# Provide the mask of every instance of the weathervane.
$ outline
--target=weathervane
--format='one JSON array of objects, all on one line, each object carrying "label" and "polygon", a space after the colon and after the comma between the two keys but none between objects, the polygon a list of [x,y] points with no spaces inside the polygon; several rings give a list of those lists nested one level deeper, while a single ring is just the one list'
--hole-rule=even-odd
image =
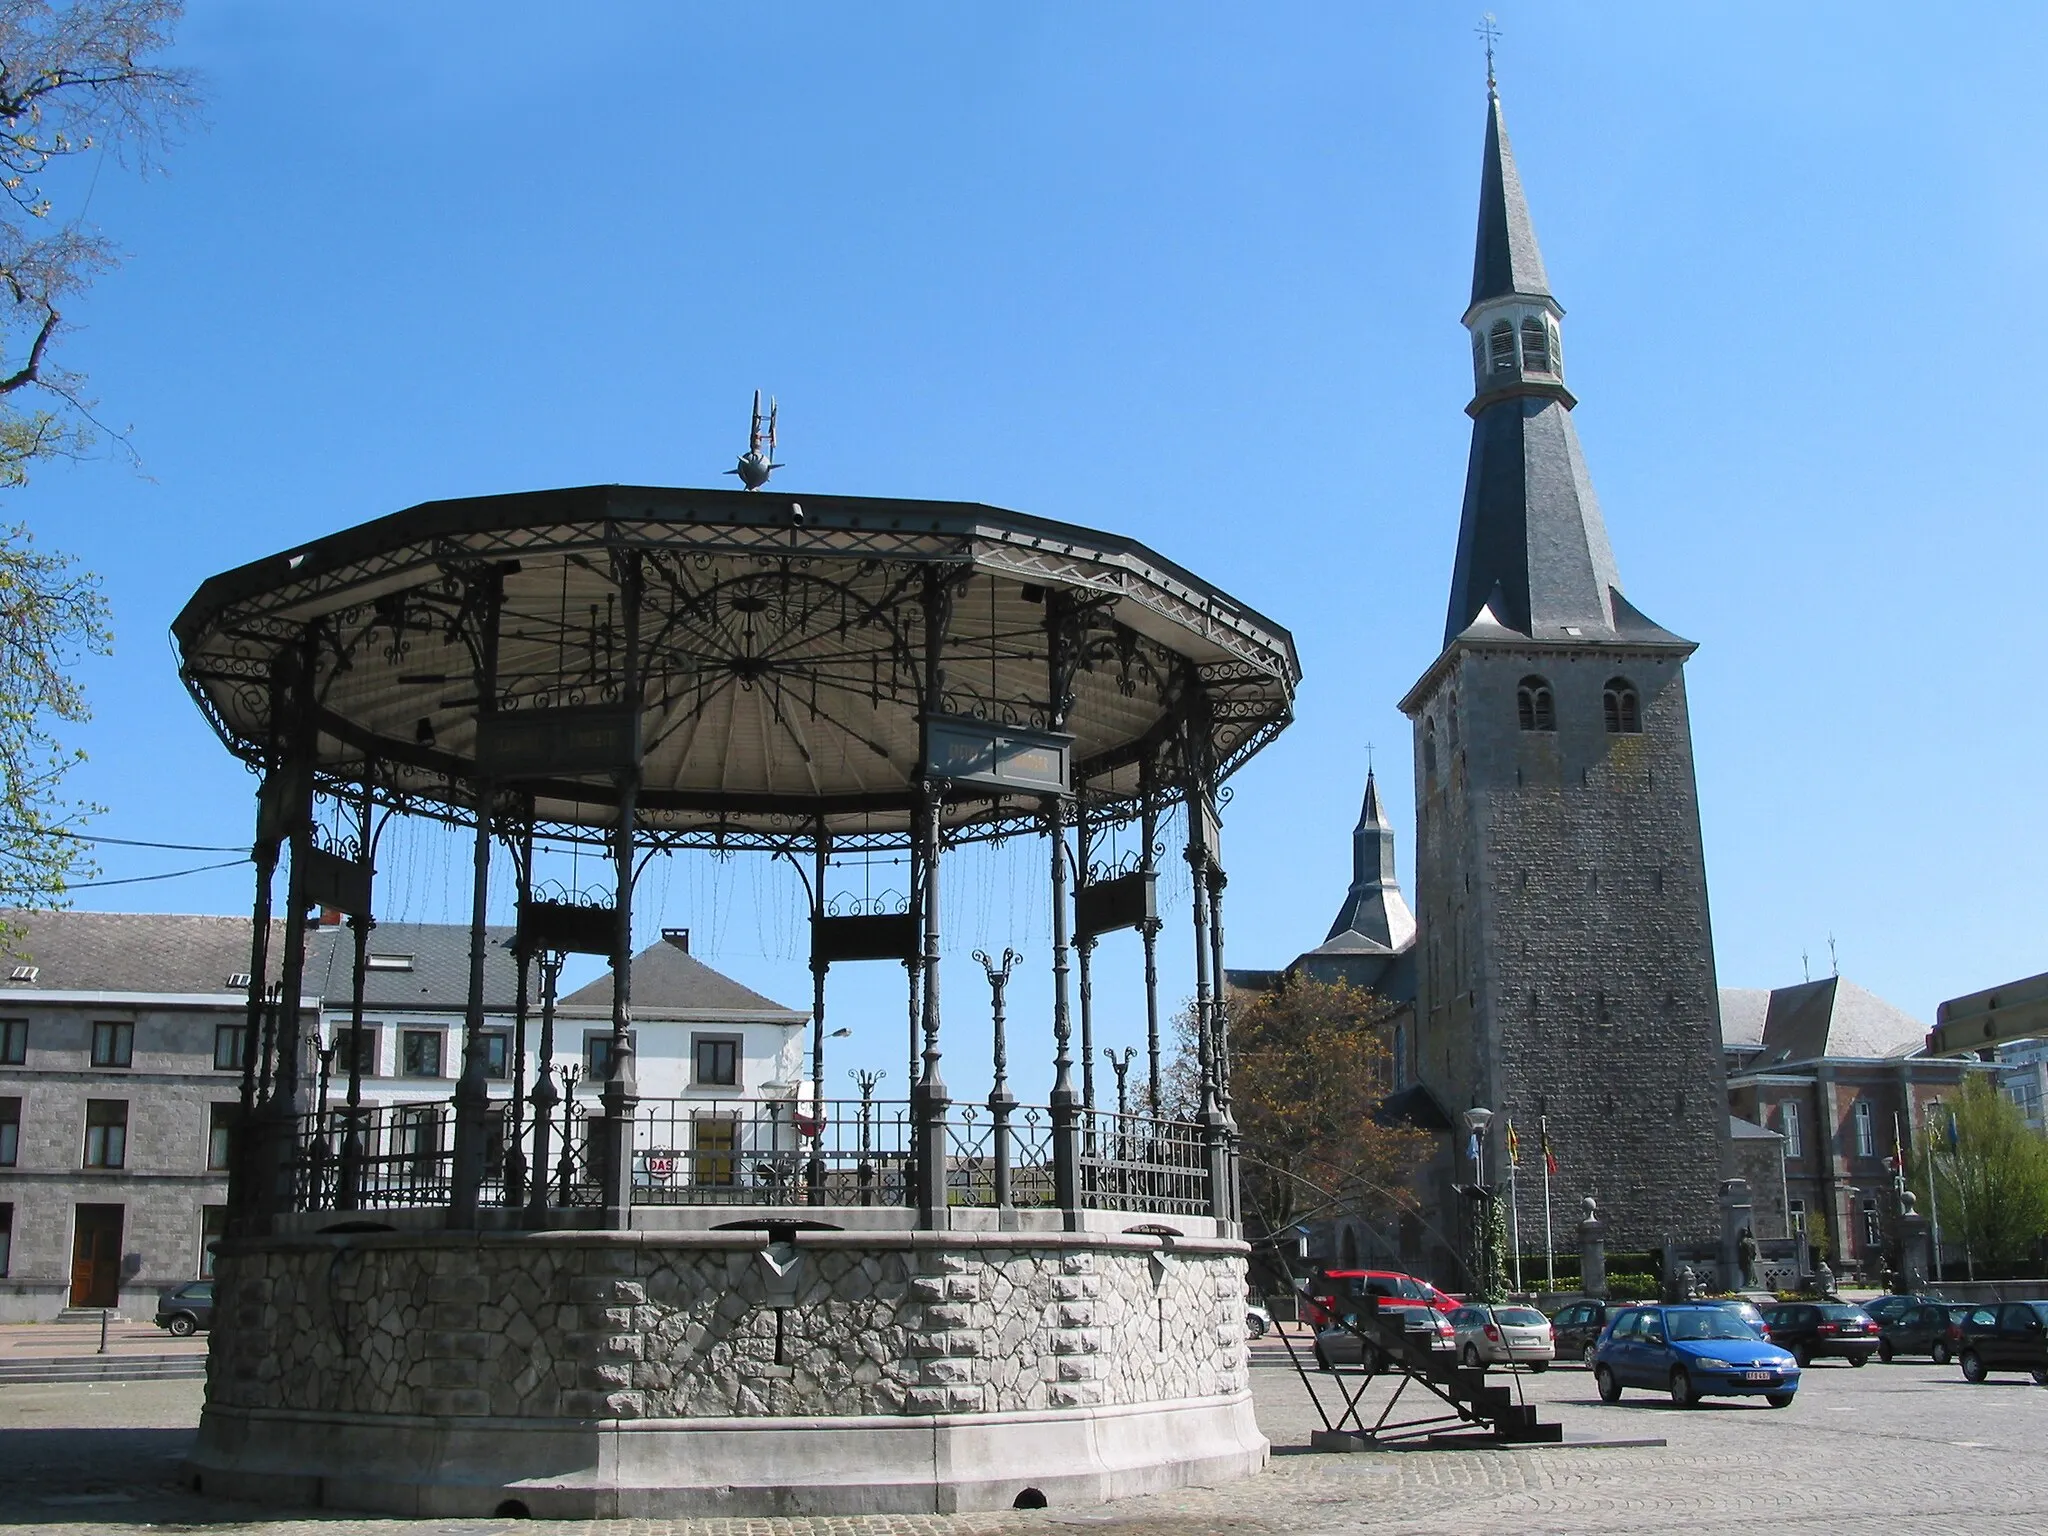
[{"label": "weathervane", "polygon": [[776,442],[778,405],[772,395],[764,423],[759,389],[754,392],[749,445],[748,451],[738,459],[736,466],[725,473],[739,477],[745,489],[750,491],[757,490],[766,484],[774,470],[784,466],[774,461]]},{"label": "weathervane", "polygon": [[1487,87],[1490,94],[1494,93],[1496,86],[1494,48],[1500,33],[1494,13],[1488,12],[1483,15],[1482,24],[1474,31],[1485,40],[1487,68]]}]

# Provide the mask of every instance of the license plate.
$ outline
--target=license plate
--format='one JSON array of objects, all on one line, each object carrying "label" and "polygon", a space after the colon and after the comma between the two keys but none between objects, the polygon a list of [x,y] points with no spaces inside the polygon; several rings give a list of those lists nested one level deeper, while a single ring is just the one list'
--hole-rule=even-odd
[{"label": "license plate", "polygon": [[1774,1372],[1763,1370],[1750,1370],[1745,1373],[1745,1380],[1752,1382],[1768,1382],[1774,1379]]}]

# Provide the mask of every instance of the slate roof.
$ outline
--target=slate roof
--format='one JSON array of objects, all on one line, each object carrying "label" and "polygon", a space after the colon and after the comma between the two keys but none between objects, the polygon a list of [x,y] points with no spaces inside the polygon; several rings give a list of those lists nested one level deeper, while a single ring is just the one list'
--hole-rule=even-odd
[{"label": "slate roof", "polygon": [[[75,991],[158,994],[178,993],[219,995],[245,990],[228,984],[229,976],[248,971],[251,955],[252,919],[203,915],[8,910],[5,920],[24,929],[5,965],[0,965],[0,994]],[[284,923],[275,921],[269,947],[269,974],[274,981],[281,969]],[[21,965],[35,966],[33,981],[10,981],[6,975]]]},{"label": "slate roof", "polygon": [[[445,1011],[465,1009],[469,986],[470,932],[467,924],[377,923],[371,928],[368,949],[373,964],[365,970],[365,1007],[383,1010]],[[345,926],[317,928],[309,937],[306,992],[319,995],[328,1007],[347,1006],[353,997],[354,933]],[[485,1005],[488,1012],[507,1013],[516,1005],[517,966],[510,947],[516,930],[505,924],[486,928]],[[411,969],[378,969],[373,962],[378,957],[411,957]],[[538,982],[535,978],[534,1005],[538,1006]]]},{"label": "slate roof", "polygon": [[[636,1015],[676,1014],[686,1016],[712,1014],[737,1017],[756,1014],[769,1022],[799,1023],[809,1018],[808,1011],[791,1009],[750,989],[697,960],[683,946],[686,940],[666,938],[634,955],[631,1004]],[[610,1012],[614,979],[608,969],[602,976],[563,998],[561,1006],[578,1011]]]},{"label": "slate roof", "polygon": [[1781,1133],[1733,1115],[1729,1115],[1729,1133],[1732,1140],[1763,1140],[1780,1141],[1784,1139]]},{"label": "slate roof", "polygon": [[1472,303],[1509,294],[1549,297],[1550,289],[1502,117],[1497,93],[1489,91],[1481,196],[1471,299]]},{"label": "slate roof", "polygon": [[1346,897],[1325,941],[1313,954],[1392,954],[1413,945],[1417,923],[1405,901],[1395,872],[1394,833],[1380,805],[1374,776],[1369,769],[1359,821],[1353,832],[1353,875]]},{"label": "slate roof", "polygon": [[1754,989],[1721,989],[1724,1044],[1747,1045],[1730,1034],[1730,1013],[1738,1016],[1738,1026],[1746,1033],[1754,1019],[1758,995],[1767,1000],[1761,1029],[1747,1071],[1766,1071],[1779,1066],[1823,1059],[1878,1059],[1907,1056],[1924,1045],[1928,1025],[1847,979],[1834,976],[1759,993]]}]

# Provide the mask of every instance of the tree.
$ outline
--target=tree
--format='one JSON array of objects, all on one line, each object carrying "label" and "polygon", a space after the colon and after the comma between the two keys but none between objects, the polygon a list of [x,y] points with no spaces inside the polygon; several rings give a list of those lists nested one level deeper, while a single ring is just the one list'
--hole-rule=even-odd
[{"label": "tree", "polygon": [[[1239,995],[1227,1005],[1231,1108],[1242,1139],[1242,1190],[1247,1209],[1272,1232],[1312,1215],[1359,1209],[1383,1211],[1412,1206],[1411,1179],[1432,1153],[1427,1134],[1375,1119],[1391,1083],[1391,1055],[1381,1027],[1396,1010],[1381,997],[1352,986],[1289,975],[1276,991]],[[1175,1023],[1181,1040],[1170,1083],[1171,1098],[1183,1114],[1198,1107],[1199,1081],[1192,1012],[1184,1011]]]},{"label": "tree", "polygon": [[[101,430],[83,390],[83,376],[59,363],[54,350],[67,329],[64,307],[118,260],[112,242],[81,222],[92,179],[68,173],[81,158],[114,153],[147,170],[195,105],[190,75],[152,61],[170,45],[172,28],[183,12],[181,0],[78,0],[58,6],[43,0],[0,0],[0,384],[0,487],[22,484],[35,460],[86,452]],[[52,221],[60,203],[50,179],[71,183],[80,203],[69,218]]]},{"label": "tree", "polygon": [[[113,152],[145,170],[195,104],[189,75],[156,62],[183,10],[179,0],[0,0],[0,336],[0,487],[20,487],[37,460],[84,453],[101,432],[81,374],[58,361],[67,304],[117,261],[112,242],[82,222],[99,156]],[[37,548],[25,526],[0,528],[0,875],[0,905],[41,906],[61,900],[68,883],[92,870],[74,823],[94,808],[64,797],[65,774],[84,754],[64,748],[57,729],[90,718],[73,670],[81,655],[109,650],[108,614],[97,580],[62,553]],[[62,200],[52,184],[79,194],[67,218],[53,218]]]},{"label": "tree", "polygon": [[1978,1273],[2031,1273],[2038,1262],[2043,1236],[2048,1233],[2048,1142],[2029,1127],[2020,1108],[1982,1076],[1972,1075],[1929,1133],[1921,1153],[1913,1159],[1912,1178],[1924,1189],[1930,1171],[1945,1244],[1960,1240]]}]

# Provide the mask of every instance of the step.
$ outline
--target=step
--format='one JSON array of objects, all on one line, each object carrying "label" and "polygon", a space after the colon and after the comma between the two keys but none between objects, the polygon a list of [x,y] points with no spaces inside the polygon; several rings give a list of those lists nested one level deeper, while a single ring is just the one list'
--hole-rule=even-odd
[{"label": "step", "polygon": [[207,1357],[202,1353],[161,1355],[111,1354],[103,1355],[19,1358],[0,1360],[0,1384],[58,1383],[109,1380],[169,1379],[203,1379]]},{"label": "step", "polygon": [[118,1309],[110,1309],[84,1308],[66,1307],[52,1320],[61,1324],[99,1324],[103,1316],[109,1324],[127,1321]]}]

